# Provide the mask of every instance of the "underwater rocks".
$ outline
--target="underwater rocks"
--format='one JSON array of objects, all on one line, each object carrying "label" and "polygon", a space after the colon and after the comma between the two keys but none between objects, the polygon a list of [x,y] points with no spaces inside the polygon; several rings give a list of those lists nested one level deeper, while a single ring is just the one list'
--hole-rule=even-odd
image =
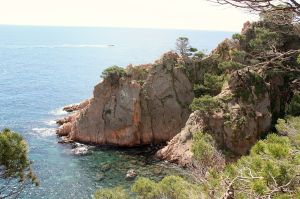
[{"label": "underwater rocks", "polygon": [[91,150],[93,147],[86,145],[78,143],[73,143],[72,146],[71,152],[75,155],[87,155],[93,152]]},{"label": "underwater rocks", "polygon": [[134,78],[135,75],[130,76],[120,77],[117,81],[106,78],[94,88],[93,98],[75,106],[68,106],[63,110],[70,111],[76,110],[73,115],[58,122],[61,125],[56,133],[61,136],[67,136],[70,140],[101,145],[114,145],[127,147],[155,143],[161,143],[169,140],[175,136],[184,125],[190,114],[188,107],[194,96],[192,85],[184,72],[181,68],[177,67],[179,58],[177,54],[171,52],[165,54],[162,58],[149,67],[148,74],[142,83]]},{"label": "underwater rocks", "polygon": [[105,163],[103,164],[102,165],[101,163],[100,168],[102,172],[106,172],[110,170],[112,166],[111,165],[110,163]]},{"label": "underwater rocks", "polygon": [[137,175],[137,174],[134,169],[131,169],[127,171],[125,178],[127,180],[133,180]]}]

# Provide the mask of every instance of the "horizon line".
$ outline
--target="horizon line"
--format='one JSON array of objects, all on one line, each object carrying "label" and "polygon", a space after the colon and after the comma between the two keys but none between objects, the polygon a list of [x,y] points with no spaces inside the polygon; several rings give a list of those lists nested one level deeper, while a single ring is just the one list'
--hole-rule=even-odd
[{"label": "horizon line", "polygon": [[32,27],[36,27],[55,28],[114,28],[119,29],[123,28],[132,29],[147,29],[166,30],[179,30],[198,31],[208,31],[223,32],[236,33],[241,31],[231,30],[226,30],[210,29],[192,28],[171,28],[153,27],[140,27],[122,26],[92,26],[86,25],[88,26],[81,25],[75,26],[77,25],[48,25],[30,24],[0,24],[0,26],[15,26]]}]

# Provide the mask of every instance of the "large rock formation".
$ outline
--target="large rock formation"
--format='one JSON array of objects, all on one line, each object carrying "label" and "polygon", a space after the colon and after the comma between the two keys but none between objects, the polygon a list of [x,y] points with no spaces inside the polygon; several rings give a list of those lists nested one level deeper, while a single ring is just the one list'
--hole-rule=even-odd
[{"label": "large rock formation", "polygon": [[227,84],[224,85],[221,93],[215,97],[219,103],[219,107],[217,110],[201,111],[197,111],[191,114],[185,126],[180,133],[171,140],[166,147],[157,152],[157,156],[161,158],[169,161],[178,163],[184,166],[193,166],[194,164],[193,155],[191,151],[193,133],[201,131],[202,132],[209,133],[213,136],[220,148],[227,149],[237,154],[246,154],[259,138],[261,134],[269,130],[271,126],[272,117],[270,105],[269,87],[258,74],[245,70],[241,70],[232,74]]},{"label": "large rock formation", "polygon": [[74,108],[79,110],[67,118],[57,121],[62,125],[57,132],[59,135],[68,136],[69,139],[76,141],[98,144],[109,144],[121,146],[131,146],[165,142],[174,137],[184,125],[190,114],[188,107],[194,97],[192,85],[182,69],[178,65],[178,55],[174,53],[167,53],[159,60],[148,68],[148,73],[147,78],[142,81],[136,77],[134,73],[121,77],[106,78],[94,88],[93,98],[79,105],[68,107],[68,111]]}]

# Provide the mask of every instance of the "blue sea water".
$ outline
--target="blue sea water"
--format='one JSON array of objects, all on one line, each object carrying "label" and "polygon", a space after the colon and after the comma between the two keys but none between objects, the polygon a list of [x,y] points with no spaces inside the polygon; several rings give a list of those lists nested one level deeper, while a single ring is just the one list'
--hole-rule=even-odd
[{"label": "blue sea water", "polygon": [[[78,102],[92,96],[93,87],[100,81],[100,74],[105,67],[113,65],[125,66],[129,64],[135,64],[150,63],[159,58],[162,53],[173,49],[176,38],[183,36],[188,37],[192,46],[202,50],[210,51],[221,41],[227,37],[231,37],[232,33],[228,32],[183,30],[138,29],[124,28],[82,28],[15,26],[0,26],[0,129],[7,127],[21,133],[30,145],[30,157],[33,162],[33,167],[41,183],[39,187],[27,189],[20,197],[25,198],[62,198],[66,199],[73,198],[90,198],[92,193],[98,188],[120,185],[127,187],[132,183],[125,180],[124,176],[129,168],[133,168],[139,171],[138,175],[153,177],[151,170],[159,166],[164,168],[164,164],[159,162],[152,162],[142,154],[138,153],[138,149],[130,150],[99,148],[89,155],[85,156],[77,156],[71,153],[70,146],[58,144],[58,139],[55,134],[55,120],[65,115],[61,108],[66,105]],[[99,165],[107,163],[113,165],[110,171],[104,174],[100,172]],[[100,175],[105,175],[104,179],[99,179]],[[165,168],[166,175],[170,169]]]}]

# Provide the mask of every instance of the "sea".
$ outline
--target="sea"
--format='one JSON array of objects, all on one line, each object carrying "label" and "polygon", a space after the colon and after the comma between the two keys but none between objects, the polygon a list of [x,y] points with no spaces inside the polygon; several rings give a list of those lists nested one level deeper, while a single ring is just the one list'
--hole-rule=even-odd
[{"label": "sea", "polygon": [[[40,186],[36,187],[32,186],[27,187],[19,197],[29,199],[64,199],[91,198],[96,189],[119,186],[129,189],[133,181],[124,179],[128,169],[135,169],[138,175],[158,180],[164,176],[175,173],[181,175],[182,169],[174,165],[155,160],[151,157],[149,149],[141,148],[126,149],[109,147],[93,147],[87,155],[75,155],[72,151],[72,146],[58,143],[59,138],[54,134],[57,126],[54,121],[67,115],[62,109],[65,105],[77,103],[92,96],[94,86],[101,81],[100,75],[105,68],[114,65],[125,67],[130,64],[136,65],[140,64],[151,63],[160,58],[163,53],[175,49],[175,42],[178,37],[189,37],[190,45],[208,53],[217,46],[217,44],[226,38],[230,38],[233,32],[194,30],[177,30],[155,29],[82,27],[53,27],[31,26],[18,26],[0,25],[0,129],[9,128],[21,134],[29,144],[29,156],[33,163],[32,167],[40,182]],[[103,171],[103,165],[109,164],[108,168]]]}]

